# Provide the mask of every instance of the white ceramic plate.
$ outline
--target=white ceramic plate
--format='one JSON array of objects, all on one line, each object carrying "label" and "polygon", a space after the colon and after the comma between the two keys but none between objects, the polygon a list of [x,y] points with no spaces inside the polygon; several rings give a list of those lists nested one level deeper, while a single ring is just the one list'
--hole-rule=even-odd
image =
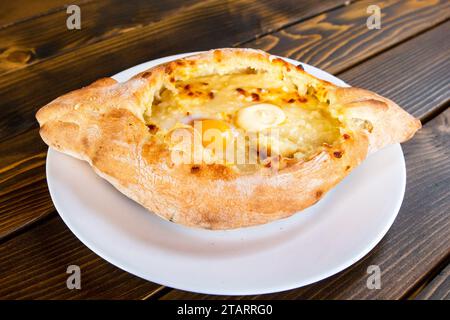
[{"label": "white ceramic plate", "polygon": [[[54,204],[65,223],[82,242],[101,257],[122,269],[147,280],[171,287],[200,293],[236,295],[259,294],[280,291],[307,285],[330,276],[348,267],[363,257],[381,240],[392,224],[399,210],[404,194],[406,177],[404,159],[400,145],[393,145],[369,157],[342,182],[315,205],[292,217],[260,226],[228,231],[212,231],[189,228],[163,220],[123,195],[104,180],[97,176],[88,164],[50,149],[47,158],[47,181]],[[183,56],[177,55],[148,62],[124,71],[113,77],[120,81],[124,81],[139,72],[153,66]],[[307,72],[339,85],[346,85],[343,81],[319,69],[303,64]]]}]

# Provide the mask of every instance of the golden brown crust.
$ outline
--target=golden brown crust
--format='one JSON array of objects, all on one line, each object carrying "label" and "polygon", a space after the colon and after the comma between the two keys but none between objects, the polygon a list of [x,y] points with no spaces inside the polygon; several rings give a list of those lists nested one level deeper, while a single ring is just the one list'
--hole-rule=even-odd
[{"label": "golden brown crust", "polygon": [[[219,49],[165,64],[140,73],[125,83],[118,83],[110,78],[101,79],[87,87],[69,93],[56,99],[39,110],[36,116],[41,127],[40,134],[46,143],[57,150],[89,162],[96,172],[111,183],[124,194],[165,219],[190,226],[214,229],[228,229],[260,224],[288,216],[317,202],[323,195],[340,181],[370,153],[388,144],[402,142],[410,138],[420,127],[420,123],[390,100],[363,89],[338,87],[314,77],[294,66],[261,51],[248,49]],[[277,76],[286,77],[296,85],[300,93],[305,93],[309,86],[313,86],[324,101],[328,100],[353,133],[337,146],[330,146],[329,150],[322,151],[308,161],[298,162],[276,172],[270,168],[264,168],[252,174],[240,174],[223,165],[215,164],[185,165],[175,165],[166,146],[151,134],[144,121],[144,115],[159,89],[181,79],[208,74],[223,74],[248,68],[270,72]]]},{"label": "golden brown crust", "polygon": [[331,103],[342,105],[344,116],[348,118],[363,119],[369,121],[372,128],[369,136],[369,153],[375,152],[385,146],[391,144],[405,141],[411,138],[417,130],[421,129],[421,122],[405,111],[392,101],[368,90],[353,87],[347,88],[336,87],[335,89],[330,91],[329,95],[331,99]]}]

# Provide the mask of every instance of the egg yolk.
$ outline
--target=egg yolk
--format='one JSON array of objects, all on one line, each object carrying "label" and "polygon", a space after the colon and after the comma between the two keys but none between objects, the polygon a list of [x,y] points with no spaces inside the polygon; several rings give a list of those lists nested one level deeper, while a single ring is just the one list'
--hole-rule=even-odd
[{"label": "egg yolk", "polygon": [[[215,139],[221,139],[220,143],[222,143],[222,147],[225,148],[226,144],[232,137],[232,133],[231,128],[229,124],[223,121],[214,119],[206,119],[200,121],[201,125],[202,143],[204,147],[212,146],[210,145],[220,142]],[[196,127],[194,124],[194,128]]]}]

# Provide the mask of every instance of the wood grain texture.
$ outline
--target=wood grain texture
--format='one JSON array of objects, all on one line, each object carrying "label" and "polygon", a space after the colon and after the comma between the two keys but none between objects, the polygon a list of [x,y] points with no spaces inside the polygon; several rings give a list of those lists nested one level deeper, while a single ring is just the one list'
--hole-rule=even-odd
[{"label": "wood grain texture", "polygon": [[[4,74],[0,79],[0,140],[22,133],[37,125],[34,116],[37,109],[63,93],[87,84],[103,76],[109,75],[141,62],[160,56],[181,52],[200,50],[231,45],[249,37],[247,23],[240,23],[236,21],[255,21],[259,11],[246,13],[245,8],[236,8],[232,13],[219,5],[205,10],[197,6],[184,10],[183,20],[176,16],[169,16],[165,19],[139,29],[115,36],[28,66],[28,67]],[[416,5],[414,9],[392,11],[389,16],[400,15],[398,19],[404,22],[388,29],[396,35],[392,41],[403,39],[413,31],[422,30],[430,25],[429,21],[438,21],[442,15],[443,7],[435,6],[432,12]],[[362,36],[355,39],[364,43],[375,41],[369,47],[377,52],[387,42],[383,36],[371,37],[373,30],[363,29],[367,37]],[[360,15],[359,11],[354,11],[359,2],[345,7],[346,16]],[[323,40],[330,52],[335,50],[336,43]],[[344,59],[348,59],[346,66],[356,62],[353,56],[344,54]],[[410,28],[404,28],[405,21],[414,20]],[[367,49],[360,56],[369,56],[374,53]],[[427,19],[419,19],[426,12]],[[185,30],[189,30],[189,36],[186,36]],[[265,2],[252,2],[261,5]],[[235,16],[243,16],[241,20]],[[353,41],[350,46],[356,46]],[[255,30],[250,34],[254,35]]]},{"label": "wood grain texture", "polygon": [[269,52],[302,61],[333,73],[338,73],[374,55],[424,30],[444,21],[450,17],[450,2],[446,0],[417,1],[417,0],[406,1],[388,0],[375,2],[381,9],[381,28],[369,30],[366,25],[368,14],[367,7],[375,3],[370,0],[365,0],[346,7],[337,9],[320,15],[303,23],[284,29],[278,32],[245,44],[247,46],[259,48]]},{"label": "wood grain texture", "polygon": [[[130,33],[130,37],[139,33],[145,34],[153,28],[152,24],[172,18],[172,23],[168,28],[177,28],[176,24],[183,24],[183,20],[188,19],[195,23],[195,19],[213,18],[218,20],[203,24],[193,24],[186,26],[186,30],[176,29],[181,34],[171,33],[171,37],[180,37],[187,32],[195,32],[208,36],[208,30],[215,32],[222,30],[229,33],[228,37],[235,36],[237,41],[247,40],[261,34],[288,24],[336,7],[343,4],[345,0],[329,0],[317,2],[311,0],[303,1],[288,0],[274,1],[263,0],[259,1],[242,0],[236,1],[212,0],[203,1],[199,0],[167,0],[163,1],[155,0],[150,1],[144,0],[98,0],[79,4],[81,11],[81,30],[67,30],[66,25],[66,20],[68,16],[65,10],[60,10],[38,18],[25,21],[7,28],[0,29],[1,46],[6,53],[0,56],[0,73],[10,70],[14,70],[71,50],[122,34]],[[220,34],[221,38],[226,35]]]},{"label": "wood grain texture", "polygon": [[21,22],[25,20],[34,18],[52,13],[52,12],[64,10],[67,3],[79,5],[93,0],[16,0],[14,1],[2,1],[0,5],[0,28],[4,28],[13,24]]},{"label": "wood grain texture", "polygon": [[[38,228],[33,228],[25,233],[11,239],[0,246],[0,299],[141,299],[154,292],[160,290],[161,286],[141,279],[123,271],[110,264],[92,252],[73,235],[59,217],[55,217],[41,224]],[[69,290],[66,285],[66,281],[69,276],[66,272],[69,265],[78,265],[81,270],[81,290]]]},{"label": "wood grain texture", "polygon": [[[431,269],[450,254],[450,204],[448,200],[450,196],[450,126],[450,109],[425,125],[412,140],[403,145],[406,160],[407,174],[407,183],[405,197],[400,211],[392,227],[382,241],[365,257],[356,264],[340,273],[317,283],[298,289],[273,294],[244,297],[253,299],[399,299],[414,288]],[[381,270],[381,290],[371,290],[366,287],[367,276],[367,268],[371,265],[378,265]],[[190,299],[223,298],[219,296],[200,295],[177,290],[173,290],[161,298],[164,299]],[[243,297],[225,297],[231,299],[238,299]]]},{"label": "wood grain texture", "polygon": [[68,30],[66,26],[68,15],[65,10],[57,10],[48,14],[16,24],[6,28],[0,29],[0,38],[2,39],[0,59],[0,74],[4,72],[14,70],[79,47],[90,44],[115,35],[137,29],[156,21],[161,20],[165,15],[180,13],[188,6],[198,4],[200,0],[186,0],[181,3],[177,0],[157,1],[149,1],[133,0],[129,1],[113,0],[99,0],[84,2],[79,4],[81,15],[81,30]]},{"label": "wood grain texture", "polygon": [[421,300],[450,300],[450,265],[446,265],[448,266],[432,280],[414,299]]},{"label": "wood grain texture", "polygon": [[371,90],[400,103],[402,107],[412,114],[423,119],[428,117],[450,101],[450,42],[448,38],[450,31],[450,22],[446,22],[428,32],[422,34],[415,38],[379,55],[357,67],[340,74],[339,77],[350,84]]},{"label": "wood grain texture", "polygon": [[0,239],[20,229],[49,214],[54,211],[54,207],[51,201],[45,178],[45,172],[46,146],[40,138],[38,134],[38,130],[34,129],[29,131],[22,135],[0,142],[0,162],[2,165],[0,169]]}]

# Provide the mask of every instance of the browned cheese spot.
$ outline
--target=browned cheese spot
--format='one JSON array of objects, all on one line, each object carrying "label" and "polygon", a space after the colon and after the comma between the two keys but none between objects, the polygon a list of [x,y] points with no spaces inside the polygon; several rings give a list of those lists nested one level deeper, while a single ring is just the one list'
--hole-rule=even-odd
[{"label": "browned cheese spot", "polygon": [[214,59],[215,61],[220,63],[222,60],[222,53],[219,51],[214,51]]},{"label": "browned cheese spot", "polygon": [[343,152],[341,151],[337,151],[333,152],[334,157],[339,158],[341,158],[343,154]]},{"label": "browned cheese spot", "polygon": [[150,133],[154,134],[155,133],[158,131],[158,127],[154,124],[150,124],[146,126],[148,127]]},{"label": "browned cheese spot", "polygon": [[236,91],[240,94],[245,95],[246,91],[244,89],[240,88],[236,88]]},{"label": "browned cheese spot", "polygon": [[200,167],[198,166],[192,166],[191,169],[191,173],[196,173],[200,171]]}]

